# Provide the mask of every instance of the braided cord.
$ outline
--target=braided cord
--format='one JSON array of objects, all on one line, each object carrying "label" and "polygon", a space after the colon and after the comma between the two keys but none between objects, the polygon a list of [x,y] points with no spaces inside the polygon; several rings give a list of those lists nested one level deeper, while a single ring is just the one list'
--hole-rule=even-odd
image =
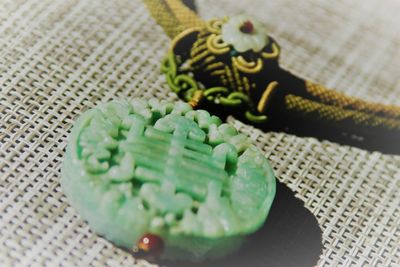
[{"label": "braided cord", "polygon": [[145,4],[150,12],[152,16],[157,22],[164,30],[171,39],[188,28],[204,26],[204,21],[197,15],[180,1],[178,0],[143,0]]},{"label": "braided cord", "polygon": [[345,109],[345,108],[339,106],[329,105],[321,102],[315,101],[291,94],[285,96],[285,109],[291,113],[296,114],[299,116],[309,116],[319,120],[335,123],[351,122],[352,124],[372,128],[381,127],[390,130],[400,130],[400,120],[396,119],[379,116],[373,113],[369,113],[358,110]]},{"label": "braided cord", "polygon": [[306,81],[306,90],[310,95],[318,100],[318,102],[329,105],[333,105],[342,109],[346,109],[351,110],[375,114],[377,116],[379,116],[396,119],[400,119],[400,107],[395,106],[391,105],[385,105],[376,103],[372,103],[353,97],[349,97],[341,93],[327,88],[321,85]]}]

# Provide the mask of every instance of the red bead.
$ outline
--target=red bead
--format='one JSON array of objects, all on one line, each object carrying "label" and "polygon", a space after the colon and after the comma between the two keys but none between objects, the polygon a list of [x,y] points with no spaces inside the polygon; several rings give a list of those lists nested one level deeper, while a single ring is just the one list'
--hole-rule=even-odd
[{"label": "red bead", "polygon": [[252,33],[254,30],[254,26],[252,22],[248,20],[244,22],[240,27],[240,31],[244,33]]},{"label": "red bead", "polygon": [[148,233],[147,233],[140,238],[137,244],[139,251],[144,252],[150,254],[154,256],[159,256],[162,252],[164,247],[164,243],[162,239],[158,236],[154,234]]}]

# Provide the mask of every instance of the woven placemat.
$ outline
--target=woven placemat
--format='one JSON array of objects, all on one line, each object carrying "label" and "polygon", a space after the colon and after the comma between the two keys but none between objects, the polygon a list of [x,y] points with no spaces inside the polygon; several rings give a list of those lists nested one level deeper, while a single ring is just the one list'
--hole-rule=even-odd
[{"label": "woven placemat", "polygon": [[[139,261],[93,233],[70,205],[59,187],[61,164],[68,134],[75,119],[85,110],[101,102],[119,98],[148,97],[177,100],[176,96],[170,93],[160,72],[160,60],[168,49],[169,39],[150,17],[142,3],[137,0],[108,1],[104,0],[81,1],[49,0],[12,0],[0,2],[0,258],[0,266],[152,266],[144,261]],[[391,266],[400,265],[400,157],[357,149],[311,138],[301,138],[281,133],[264,133],[231,118],[230,122],[253,139],[269,159],[279,180],[288,185],[316,217],[323,232],[323,252],[317,264],[334,266],[341,265]],[[384,103],[400,104],[400,21],[398,17],[400,2],[395,0],[311,1],[281,0],[256,1],[216,0],[198,1],[199,12],[204,18],[241,13],[251,14],[265,23],[282,47],[282,65],[300,75],[355,96]]]}]

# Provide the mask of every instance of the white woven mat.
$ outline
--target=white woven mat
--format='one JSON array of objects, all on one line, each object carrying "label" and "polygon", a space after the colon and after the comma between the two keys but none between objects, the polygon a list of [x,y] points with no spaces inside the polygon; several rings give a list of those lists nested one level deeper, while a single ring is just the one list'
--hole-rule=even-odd
[{"label": "white woven mat", "polygon": [[[138,0],[109,1],[105,0],[70,1],[62,0],[0,1],[0,261],[1,266],[151,266],[146,261],[138,261],[91,232],[88,226],[69,205],[59,186],[61,164],[68,134],[75,119],[85,110],[102,101],[139,96],[177,99],[168,89],[159,70],[160,60],[167,50],[169,41]],[[308,138],[300,138],[280,133],[263,133],[232,119],[233,124],[246,133],[264,150],[275,170],[278,178],[290,187],[316,217],[323,231],[323,251],[317,265],[343,265],[394,266],[400,264],[400,157],[370,152]],[[254,15],[265,23],[282,46],[282,64],[300,75],[355,96],[384,103],[400,104],[400,21],[398,13],[400,2],[395,0],[309,1],[283,0],[253,1],[217,1],[207,0],[198,2],[200,14],[206,18],[243,12]]]}]

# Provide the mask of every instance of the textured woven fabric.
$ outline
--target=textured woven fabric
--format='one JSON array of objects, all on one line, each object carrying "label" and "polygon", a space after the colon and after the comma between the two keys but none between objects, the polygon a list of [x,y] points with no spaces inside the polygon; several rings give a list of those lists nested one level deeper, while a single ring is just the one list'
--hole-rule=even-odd
[{"label": "textured woven fabric", "polygon": [[[24,0],[0,1],[0,243],[0,266],[152,266],[144,261],[139,261],[93,233],[88,226],[69,205],[59,186],[61,164],[68,134],[76,118],[85,110],[101,102],[121,98],[132,98],[138,96],[177,100],[176,96],[170,92],[160,71],[160,61],[168,49],[169,39],[150,17],[143,4],[137,0],[106,1]],[[252,138],[269,159],[279,180],[288,185],[316,217],[323,232],[323,251],[317,265],[400,266],[400,157],[357,149],[311,138],[301,138],[281,133],[264,133],[231,118],[230,122]],[[242,13],[252,14],[267,25],[282,47],[281,65],[300,76],[367,100],[400,105],[400,21],[398,15],[400,4],[397,0],[309,1],[284,0],[250,1],[225,0],[221,1],[198,0],[199,13],[205,18]]]}]

